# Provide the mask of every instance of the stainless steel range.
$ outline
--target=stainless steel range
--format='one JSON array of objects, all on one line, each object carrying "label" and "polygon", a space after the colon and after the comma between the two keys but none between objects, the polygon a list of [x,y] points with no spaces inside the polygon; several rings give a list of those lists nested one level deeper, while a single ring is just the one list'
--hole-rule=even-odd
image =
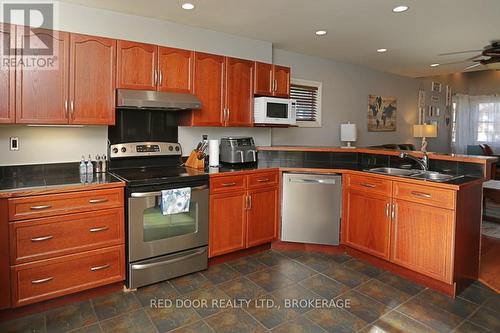
[{"label": "stainless steel range", "polygon": [[[182,149],[178,143],[156,142],[113,143],[110,147],[110,172],[122,179],[126,182],[127,260],[127,287],[131,289],[201,270],[207,268],[209,189],[209,177],[202,172],[191,170],[181,166]],[[190,212],[167,215],[163,215],[160,205],[162,198],[162,190],[181,188],[191,187]]]}]

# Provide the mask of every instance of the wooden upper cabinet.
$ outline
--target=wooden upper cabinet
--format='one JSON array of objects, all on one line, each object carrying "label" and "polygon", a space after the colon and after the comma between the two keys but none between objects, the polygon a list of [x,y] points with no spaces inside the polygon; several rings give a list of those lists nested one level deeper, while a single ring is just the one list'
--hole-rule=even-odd
[{"label": "wooden upper cabinet", "polygon": [[397,264],[442,281],[448,283],[452,283],[452,260],[454,232],[454,211],[413,202],[394,199],[395,213],[392,230],[391,245],[392,243],[391,256],[391,261]]},{"label": "wooden upper cabinet", "polygon": [[114,125],[115,121],[115,110],[114,106],[115,100],[116,44],[116,40],[99,37],[75,34],[71,34],[70,39],[71,53],[70,66],[70,123],[75,124],[97,124]]},{"label": "wooden upper cabinet", "polygon": [[259,62],[255,62],[255,86],[254,93],[257,95],[264,95],[268,96],[272,95],[273,91],[272,92],[273,84],[273,65],[271,64]]},{"label": "wooden upper cabinet", "polygon": [[[37,48],[43,49],[47,47],[43,43],[43,40],[53,42],[53,56],[58,58],[54,61],[54,67],[50,68],[39,68],[16,66],[16,123],[41,124],[68,124],[68,110],[69,98],[68,94],[69,44],[69,33],[40,29],[28,29],[18,26],[16,30],[17,45],[21,47],[16,57],[19,62],[24,55],[22,47],[28,43],[32,49]],[[39,56],[39,51],[34,50],[34,56]]]},{"label": "wooden upper cabinet", "polygon": [[156,90],[157,82],[157,78],[158,46],[149,44],[119,40],[117,44],[117,88],[132,89]]},{"label": "wooden upper cabinet", "polygon": [[164,47],[159,47],[158,56],[158,90],[161,91],[167,92],[192,93],[194,52],[192,51],[180,49]]},{"label": "wooden upper cabinet", "polygon": [[194,77],[193,92],[201,101],[202,105],[202,109],[187,112],[182,115],[180,124],[184,125],[197,126],[222,126],[223,123],[222,116],[224,105],[224,78],[225,72],[224,67],[225,59],[221,56],[210,54],[195,52],[194,63]]},{"label": "wooden upper cabinet", "polygon": [[385,259],[389,259],[390,225],[390,208],[391,198],[351,189],[345,189],[344,194],[343,224],[342,237],[343,243],[368,253]]},{"label": "wooden upper cabinet", "polygon": [[226,100],[225,107],[226,111],[224,121],[226,126],[251,126],[253,122],[253,88],[254,62],[235,58],[226,58]]},{"label": "wooden upper cabinet", "polygon": [[2,64],[0,64],[0,123],[13,123],[15,120],[15,70],[14,66],[7,66],[4,59],[13,59],[15,55],[12,47],[4,48],[4,46],[12,46],[15,39],[15,27],[5,24],[0,23],[0,59],[2,59]]},{"label": "wooden upper cabinet", "polygon": [[278,216],[279,198],[277,186],[271,186],[271,187],[249,190],[248,193],[249,199],[247,221],[247,247],[250,247],[270,242],[276,239],[277,235],[279,217]]},{"label": "wooden upper cabinet", "polygon": [[274,73],[273,71],[274,77],[274,96],[281,97],[289,98],[290,94],[290,68],[282,66],[274,65]]}]

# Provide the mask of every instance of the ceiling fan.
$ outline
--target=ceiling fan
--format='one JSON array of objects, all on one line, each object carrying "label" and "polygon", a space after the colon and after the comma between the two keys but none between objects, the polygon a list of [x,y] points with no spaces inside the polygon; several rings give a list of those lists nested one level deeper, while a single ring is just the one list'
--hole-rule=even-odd
[{"label": "ceiling fan", "polygon": [[480,66],[484,66],[489,69],[500,70],[500,40],[496,40],[491,42],[491,44],[486,46],[480,50],[472,50],[453,52],[439,54],[439,56],[444,56],[480,52],[480,53],[472,57],[462,61],[458,61],[440,64],[442,65],[447,65],[471,62],[475,63],[468,66],[463,70],[468,70]]}]

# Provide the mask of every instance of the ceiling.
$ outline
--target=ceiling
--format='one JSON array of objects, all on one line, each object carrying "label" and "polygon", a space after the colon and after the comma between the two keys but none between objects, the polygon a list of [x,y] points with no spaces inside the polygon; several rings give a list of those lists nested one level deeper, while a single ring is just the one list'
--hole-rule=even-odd
[{"label": "ceiling", "polygon": [[[461,71],[473,62],[444,65],[446,63],[464,60],[476,54],[472,53],[442,56],[438,54],[467,50],[481,49],[493,40],[500,40],[500,0],[271,0],[149,0],[145,1],[129,0],[63,0],[69,2],[142,16],[150,17],[272,42],[274,47],[301,53],[329,58],[343,62],[357,64],[382,71],[413,77],[447,74]],[[397,14],[392,12],[392,8],[403,3],[411,8],[406,12]],[[189,11],[181,9],[181,4],[188,1],[197,7]],[[320,37],[315,36],[314,32],[321,29],[328,30],[328,35]],[[387,48],[388,52],[380,54],[375,51],[379,48]],[[438,67],[430,68],[431,63],[441,63]]]}]

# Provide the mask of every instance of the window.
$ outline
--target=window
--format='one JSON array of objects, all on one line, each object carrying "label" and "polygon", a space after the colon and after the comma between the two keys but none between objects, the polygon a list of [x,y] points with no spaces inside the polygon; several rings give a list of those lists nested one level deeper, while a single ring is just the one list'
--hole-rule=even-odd
[{"label": "window", "polygon": [[480,102],[478,105],[477,132],[477,142],[485,143],[492,142],[496,142],[500,141],[500,119],[498,119],[498,111],[500,108],[500,103],[488,102]]},{"label": "window", "polygon": [[290,98],[297,100],[297,125],[300,127],[321,127],[321,101],[322,83],[320,82],[297,79],[292,79],[291,81]]}]

